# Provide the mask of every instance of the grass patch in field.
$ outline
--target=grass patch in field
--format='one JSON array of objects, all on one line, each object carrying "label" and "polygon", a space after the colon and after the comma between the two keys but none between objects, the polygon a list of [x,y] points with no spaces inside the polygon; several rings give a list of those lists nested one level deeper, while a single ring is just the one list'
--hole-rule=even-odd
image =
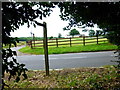
[{"label": "grass patch in field", "polygon": [[[72,53],[82,52],[97,51],[112,50],[118,49],[117,48],[117,46],[111,44],[105,43],[103,43],[98,45],[94,44],[87,45],[85,46],[81,45],[77,45],[70,47],[70,46],[56,47],[49,47],[48,53],[51,54],[57,54]],[[39,54],[44,54],[44,49],[42,48],[36,48],[32,49],[29,47],[25,47],[21,49],[18,51],[25,53],[34,54],[38,55]]]},{"label": "grass patch in field", "polygon": [[16,83],[14,82],[14,78],[12,78],[9,82],[6,78],[5,81],[11,88],[72,88],[89,89],[95,89],[93,90],[100,89],[104,89],[106,90],[116,88],[120,88],[120,78],[118,78],[119,74],[116,72],[116,68],[115,68],[112,66],[106,66],[108,67],[92,68],[80,68],[68,69],[58,70],[54,70],[50,71],[50,76],[45,76],[45,71],[34,71],[30,70],[27,72],[28,78],[27,80],[21,80],[20,82]]}]

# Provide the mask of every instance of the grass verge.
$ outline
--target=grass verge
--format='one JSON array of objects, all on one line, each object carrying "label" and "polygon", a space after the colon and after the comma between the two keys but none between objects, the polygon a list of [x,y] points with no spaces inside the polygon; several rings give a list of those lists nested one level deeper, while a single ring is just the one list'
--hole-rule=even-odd
[{"label": "grass verge", "polygon": [[31,70],[27,72],[28,78],[29,79],[24,80],[23,81],[21,77],[21,81],[17,83],[14,82],[14,78],[12,78],[9,82],[6,78],[7,78],[7,74],[5,78],[5,79],[6,85],[7,83],[10,87],[11,88],[73,88],[88,89],[92,89],[96,90],[97,89],[101,90],[106,90],[110,89],[111,90],[115,89],[118,90],[118,87],[120,90],[120,75],[116,72],[116,68],[113,66],[103,66],[105,67],[95,68],[77,68],[71,69],[55,70],[50,71],[50,76],[45,76],[45,71],[33,71]]},{"label": "grass verge", "polygon": [[[70,53],[85,52],[101,51],[109,50],[113,50],[117,49],[117,46],[107,43],[103,43],[98,45],[94,44],[84,46],[82,45],[78,45],[70,47],[69,46],[61,47],[49,47],[48,53],[51,54],[59,54]],[[38,55],[39,54],[44,54],[44,49],[42,48],[36,48],[32,49],[29,47],[25,47],[19,50],[19,51],[23,53],[34,54]]]}]

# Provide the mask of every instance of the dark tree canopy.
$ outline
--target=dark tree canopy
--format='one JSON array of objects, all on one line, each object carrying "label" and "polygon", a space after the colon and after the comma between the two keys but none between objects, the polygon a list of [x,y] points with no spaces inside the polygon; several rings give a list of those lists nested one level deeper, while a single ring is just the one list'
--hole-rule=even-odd
[{"label": "dark tree canopy", "polygon": [[115,29],[119,29],[120,25],[119,26],[120,14],[120,3],[116,2],[105,2],[107,3],[99,2],[94,3],[90,2],[76,2],[74,5],[74,2],[68,2],[70,3],[65,2],[67,3],[59,3],[59,6],[61,10],[61,18],[64,20],[69,20],[70,22],[70,26],[73,26],[75,24],[79,26],[80,25],[85,25],[89,27],[91,27],[95,24],[96,24],[100,27],[98,28],[107,29],[113,30],[116,28],[114,27],[118,27]]},{"label": "dark tree canopy", "polygon": [[[35,2],[30,2],[32,3],[26,2],[16,2],[18,3],[10,2],[3,2],[2,5],[2,44],[6,45],[7,44],[11,45],[12,42],[15,46],[16,44],[17,38],[14,38],[10,37],[10,32],[15,30],[20,29],[18,28],[26,23],[27,23],[28,27],[29,27],[31,23],[34,27],[39,24],[39,25],[41,24],[34,19],[38,18],[42,20],[42,18],[50,15],[51,8],[54,8],[54,4],[53,3],[43,2],[44,3],[40,2],[39,3]],[[16,74],[16,81],[18,82],[20,79],[20,75],[24,76],[24,78],[27,78],[27,76],[25,72],[27,71],[27,69],[23,67],[26,65],[22,64],[19,64],[14,56],[18,55],[16,53],[16,52],[11,50],[9,46],[9,49],[3,49],[2,52],[2,78],[5,78],[4,77],[4,73],[6,72],[10,74],[9,79],[8,77],[9,81],[13,75],[14,77]],[[2,79],[3,83],[2,85],[2,89],[3,89],[5,85],[4,80]],[[7,59],[11,58],[11,61],[10,61]],[[33,8],[34,5],[37,8]]]},{"label": "dark tree canopy", "polygon": [[[31,2],[32,3],[24,2],[19,2],[15,3],[11,2],[5,2],[3,3],[2,4],[2,19],[3,17],[2,22],[3,23],[2,26],[3,33],[2,31],[3,43],[5,43],[3,44],[10,43],[8,39],[9,37],[7,36],[10,36],[10,32],[15,30],[19,29],[19,27],[25,24],[26,22],[28,26],[29,27],[31,23],[32,25],[36,26],[38,24],[36,20],[34,19],[38,18],[42,20],[42,18],[50,15],[51,8],[55,7],[54,6],[52,3],[44,2],[45,3],[39,2],[41,3]],[[34,5],[37,8],[33,8]]]},{"label": "dark tree canopy", "polygon": [[82,32],[87,32],[88,30],[87,29],[83,29]]},{"label": "dark tree canopy", "polygon": [[[31,23],[35,26],[37,24],[39,24],[34,20],[38,17],[41,19],[46,16],[50,15],[51,8],[54,8],[55,5],[58,5],[59,9],[60,7],[61,14],[60,16],[62,20],[67,20],[70,22],[68,27],[66,28],[70,30],[70,27],[75,26],[80,26],[87,27],[85,26],[91,27],[95,25],[93,24],[96,24],[102,29],[105,31],[113,31],[117,32],[113,34],[117,35],[115,34],[118,33],[120,33],[120,22],[119,24],[120,16],[120,3],[118,2],[75,2],[77,3],[71,2],[60,2],[56,3],[40,2],[36,3],[38,2],[27,3],[23,2],[15,3],[6,3],[8,2],[2,4],[3,8],[2,12],[3,20],[3,30],[4,30],[2,34],[4,38],[3,43],[7,43],[8,39],[6,36],[10,35],[10,31],[13,31],[19,28],[19,26],[24,25],[24,23],[26,23],[28,24],[28,28]],[[37,8],[38,9],[34,9],[33,6],[36,6]]]},{"label": "dark tree canopy", "polygon": [[95,36],[95,31],[93,30],[89,30],[89,36]]},{"label": "dark tree canopy", "polygon": [[62,38],[62,34],[60,32],[58,35],[58,38]]},{"label": "dark tree canopy", "polygon": [[73,2],[68,2],[64,3],[62,2],[57,5],[60,7],[61,14],[60,16],[62,19],[63,20],[68,20],[70,22],[68,26],[65,29],[64,27],[64,31],[66,29],[71,30],[69,29],[73,26],[91,27],[92,27],[96,24],[97,24],[99,28],[104,30],[104,35],[106,31],[107,33],[107,37],[110,42],[116,45],[117,45],[118,49],[117,50],[118,55],[117,58],[118,56],[118,61],[116,61],[118,64],[117,69],[118,67],[118,73],[120,73],[120,2],[75,2],[77,3]]},{"label": "dark tree canopy", "polygon": [[[95,23],[96,24],[100,27],[98,28],[100,28],[107,32],[112,32],[110,31],[114,32],[111,34],[115,36],[113,37],[118,39],[119,41],[120,39],[120,2],[79,2],[73,3],[75,2],[70,2],[62,3],[62,2],[57,5],[61,8],[60,9],[61,13],[60,18],[61,16],[62,20],[68,20],[70,22],[68,26],[65,28],[69,29],[73,26],[75,25],[78,26],[89,27],[93,27]],[[120,45],[120,42],[116,42],[116,43]],[[113,42],[115,41],[111,40],[113,44]]]},{"label": "dark tree canopy", "polygon": [[76,35],[80,35],[79,31],[75,29],[72,29],[69,34],[72,36]]}]

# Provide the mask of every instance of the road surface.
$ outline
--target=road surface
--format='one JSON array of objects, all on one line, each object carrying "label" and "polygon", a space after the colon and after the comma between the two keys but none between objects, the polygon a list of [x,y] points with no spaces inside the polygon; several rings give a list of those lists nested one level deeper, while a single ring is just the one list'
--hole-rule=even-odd
[{"label": "road surface", "polygon": [[[112,60],[116,60],[115,56],[114,58],[114,54],[113,52],[115,51],[105,51],[103,52],[93,52],[77,53],[61,54],[59,54],[49,55],[49,59],[50,69],[56,69],[71,68],[87,67],[99,67],[105,65],[114,65],[118,63],[112,62],[110,61]],[[19,63],[23,63],[27,65],[25,66],[29,69],[34,70],[43,70],[45,66],[43,65],[45,65],[44,61],[45,63],[44,59],[44,55],[24,55],[22,56],[17,56],[17,59]]]}]

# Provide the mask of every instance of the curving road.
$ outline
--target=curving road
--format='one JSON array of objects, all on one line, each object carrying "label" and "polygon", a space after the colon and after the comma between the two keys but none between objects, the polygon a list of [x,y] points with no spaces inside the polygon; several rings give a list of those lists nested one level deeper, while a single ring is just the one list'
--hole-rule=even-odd
[{"label": "curving road", "polygon": [[[118,63],[112,62],[110,61],[112,60],[116,60],[116,58],[114,56],[114,51],[105,51],[103,52],[93,52],[77,53],[61,54],[57,54],[49,55],[49,59],[50,69],[55,69],[70,68],[86,67],[99,67],[105,65],[114,65]],[[19,63],[23,63],[27,65],[25,66],[29,69],[34,70],[40,70],[44,69],[44,55],[24,55],[24,54],[20,56],[18,54],[17,59]],[[14,48],[11,49],[16,50],[17,50],[23,47],[22,45],[22,47]]]}]

